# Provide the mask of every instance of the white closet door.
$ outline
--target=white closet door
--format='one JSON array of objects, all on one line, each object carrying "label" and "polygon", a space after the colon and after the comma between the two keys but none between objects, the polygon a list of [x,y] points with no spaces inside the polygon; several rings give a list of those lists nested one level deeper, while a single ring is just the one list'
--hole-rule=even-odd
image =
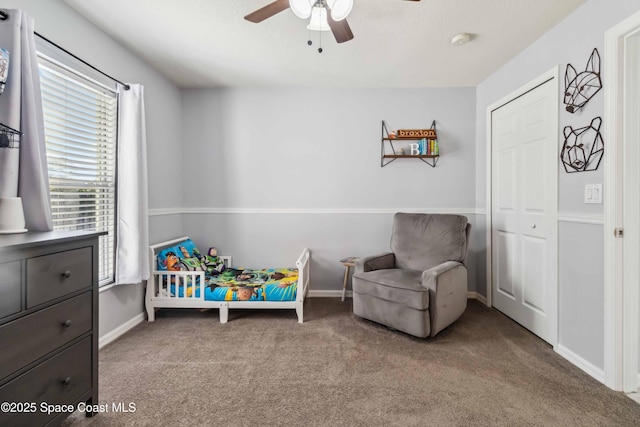
[{"label": "white closet door", "polygon": [[552,345],[557,343],[557,223],[558,125],[558,103],[557,80],[551,79],[494,110],[491,117],[492,157],[492,290],[494,307],[501,311]]}]

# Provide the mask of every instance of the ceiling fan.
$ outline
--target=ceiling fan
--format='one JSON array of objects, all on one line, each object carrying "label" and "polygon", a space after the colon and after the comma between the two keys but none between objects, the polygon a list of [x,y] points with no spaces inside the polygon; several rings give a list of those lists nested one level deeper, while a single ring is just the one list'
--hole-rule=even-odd
[{"label": "ceiling fan", "polygon": [[[337,42],[342,43],[355,38],[346,19],[353,6],[353,0],[277,0],[243,17],[248,21],[255,23],[261,22],[289,8],[293,11],[296,16],[303,19],[311,19],[307,29],[315,31],[326,31],[331,30]],[[403,0],[417,2],[421,0]]]}]

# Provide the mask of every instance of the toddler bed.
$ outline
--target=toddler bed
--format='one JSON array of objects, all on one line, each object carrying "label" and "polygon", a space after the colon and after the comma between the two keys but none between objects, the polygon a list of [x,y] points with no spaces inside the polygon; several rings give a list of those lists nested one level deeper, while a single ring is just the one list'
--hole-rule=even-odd
[{"label": "toddler bed", "polygon": [[227,323],[229,308],[277,309],[288,308],[296,310],[299,324],[303,322],[303,303],[309,288],[309,266],[310,252],[305,247],[296,262],[296,268],[240,269],[232,267],[232,258],[228,256],[218,256],[213,247],[205,254],[201,253],[188,236],[150,246],[151,276],[147,283],[145,303],[149,321],[155,321],[155,308],[219,308],[220,323]]}]

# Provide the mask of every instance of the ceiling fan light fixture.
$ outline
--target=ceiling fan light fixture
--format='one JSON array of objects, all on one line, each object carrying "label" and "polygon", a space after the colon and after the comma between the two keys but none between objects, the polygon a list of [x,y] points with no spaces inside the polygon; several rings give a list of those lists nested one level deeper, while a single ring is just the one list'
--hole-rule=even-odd
[{"label": "ceiling fan light fixture", "polygon": [[289,0],[289,4],[291,9],[296,16],[302,19],[308,19],[312,14],[312,9],[315,2],[314,0]]},{"label": "ceiling fan light fixture", "polygon": [[311,14],[311,18],[308,26],[306,27],[310,30],[315,31],[330,31],[331,29],[328,23],[327,16],[327,9],[324,7],[313,7]]},{"label": "ceiling fan light fixture", "polygon": [[331,10],[331,16],[334,21],[340,21],[346,18],[350,13],[353,7],[353,0],[327,0],[327,4]]}]

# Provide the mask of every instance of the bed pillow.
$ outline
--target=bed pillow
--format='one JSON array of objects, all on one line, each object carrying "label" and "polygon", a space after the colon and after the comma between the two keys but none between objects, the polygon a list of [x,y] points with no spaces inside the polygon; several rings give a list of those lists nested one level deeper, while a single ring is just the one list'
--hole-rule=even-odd
[{"label": "bed pillow", "polygon": [[202,270],[201,257],[199,250],[191,239],[188,239],[173,246],[160,251],[157,256],[157,266],[158,270],[187,271]]}]

